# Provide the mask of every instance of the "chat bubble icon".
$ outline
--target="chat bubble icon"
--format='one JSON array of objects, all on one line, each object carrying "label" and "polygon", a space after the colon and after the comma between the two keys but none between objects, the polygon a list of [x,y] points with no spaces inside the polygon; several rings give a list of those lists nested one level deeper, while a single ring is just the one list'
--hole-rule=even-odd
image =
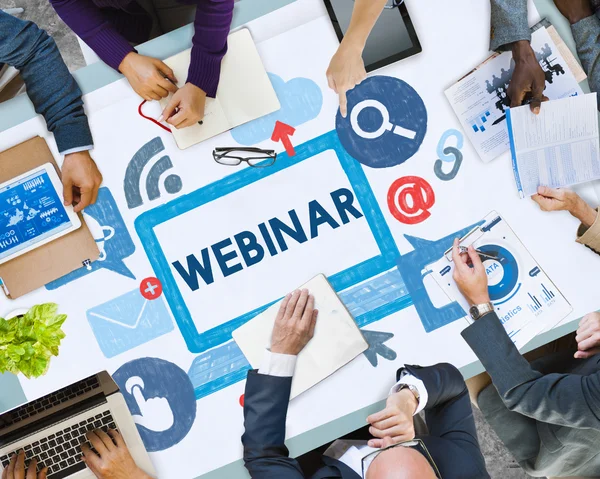
[{"label": "chat bubble icon", "polygon": [[537,266],[528,272],[530,277],[534,277],[538,275],[541,271],[539,267]]},{"label": "chat bubble icon", "polygon": [[53,290],[96,271],[100,269],[105,269],[135,280],[133,272],[125,265],[124,260],[135,252],[135,246],[112,194],[108,188],[103,187],[99,189],[96,203],[85,208],[84,217],[92,235],[98,246],[100,253],[99,259],[91,264],[91,269],[82,267],[46,285],[47,290]]}]

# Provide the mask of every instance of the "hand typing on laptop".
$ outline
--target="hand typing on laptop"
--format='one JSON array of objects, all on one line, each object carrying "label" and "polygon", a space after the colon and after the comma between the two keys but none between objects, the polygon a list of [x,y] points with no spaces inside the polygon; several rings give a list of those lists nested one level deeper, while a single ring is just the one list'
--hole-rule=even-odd
[{"label": "hand typing on laptop", "polygon": [[108,430],[108,434],[100,429],[86,433],[87,437],[95,450],[95,452],[91,449],[87,443],[81,446],[84,455],[83,460],[93,473],[100,479],[150,479],[152,478],[138,467],[132,457],[120,433],[114,430]]},{"label": "hand typing on laptop", "polygon": [[[86,433],[86,435],[93,448],[92,450],[87,442],[80,446],[83,453],[82,460],[98,479],[153,479],[137,466],[119,432],[111,429],[106,433],[100,429]],[[44,467],[38,472],[38,459],[34,458],[26,465],[25,460],[25,454],[23,450],[12,456],[9,466],[3,471],[2,479],[46,479],[48,467]]]}]

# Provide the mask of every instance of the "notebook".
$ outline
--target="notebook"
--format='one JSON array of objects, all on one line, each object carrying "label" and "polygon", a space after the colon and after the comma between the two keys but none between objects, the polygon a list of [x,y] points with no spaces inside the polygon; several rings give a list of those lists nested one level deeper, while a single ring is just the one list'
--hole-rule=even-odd
[{"label": "notebook", "polygon": [[[207,98],[204,117],[202,123],[178,130],[171,126],[172,133],[179,148],[184,149],[245,123],[279,110],[281,106],[248,29],[242,29],[228,36],[228,50],[221,64],[221,74],[216,98]],[[182,87],[186,82],[192,50],[188,49],[164,61],[173,71],[179,82],[177,86]],[[171,94],[166,98],[161,100],[161,108],[165,108],[170,100]]]},{"label": "notebook", "polygon": [[[296,397],[329,376],[368,349],[368,345],[356,323],[329,283],[325,276],[320,274],[298,289],[308,289],[315,299],[315,308],[319,310],[314,336],[298,356],[295,373],[292,383],[290,400]],[[280,301],[232,333],[233,338],[253,368],[258,369],[263,358],[265,349],[269,348],[274,323],[281,301]]]}]

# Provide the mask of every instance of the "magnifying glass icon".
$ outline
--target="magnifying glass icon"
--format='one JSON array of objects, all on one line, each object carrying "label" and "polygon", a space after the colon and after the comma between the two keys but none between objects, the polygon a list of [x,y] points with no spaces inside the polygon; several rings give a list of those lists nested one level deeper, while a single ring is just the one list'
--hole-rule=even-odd
[{"label": "magnifying glass icon", "polygon": [[[417,132],[402,127],[398,125],[393,125],[390,121],[389,112],[386,106],[377,100],[368,99],[360,102],[353,107],[350,116],[350,121],[353,131],[359,136],[366,139],[374,139],[380,137],[387,131],[388,131],[411,140],[416,138]],[[380,113],[382,118],[380,127],[374,131],[365,131],[360,125],[358,121],[358,117],[361,112],[368,108],[376,108]]]}]

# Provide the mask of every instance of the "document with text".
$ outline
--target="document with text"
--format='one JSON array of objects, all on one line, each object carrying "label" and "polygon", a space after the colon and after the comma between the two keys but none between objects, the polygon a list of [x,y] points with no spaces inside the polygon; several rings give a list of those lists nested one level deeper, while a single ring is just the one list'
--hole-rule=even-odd
[{"label": "document with text", "polygon": [[527,105],[506,110],[513,169],[518,190],[521,197],[531,196],[536,193],[538,186],[565,187],[594,180],[600,178],[599,133],[596,92],[543,103],[539,114],[535,116]]}]

